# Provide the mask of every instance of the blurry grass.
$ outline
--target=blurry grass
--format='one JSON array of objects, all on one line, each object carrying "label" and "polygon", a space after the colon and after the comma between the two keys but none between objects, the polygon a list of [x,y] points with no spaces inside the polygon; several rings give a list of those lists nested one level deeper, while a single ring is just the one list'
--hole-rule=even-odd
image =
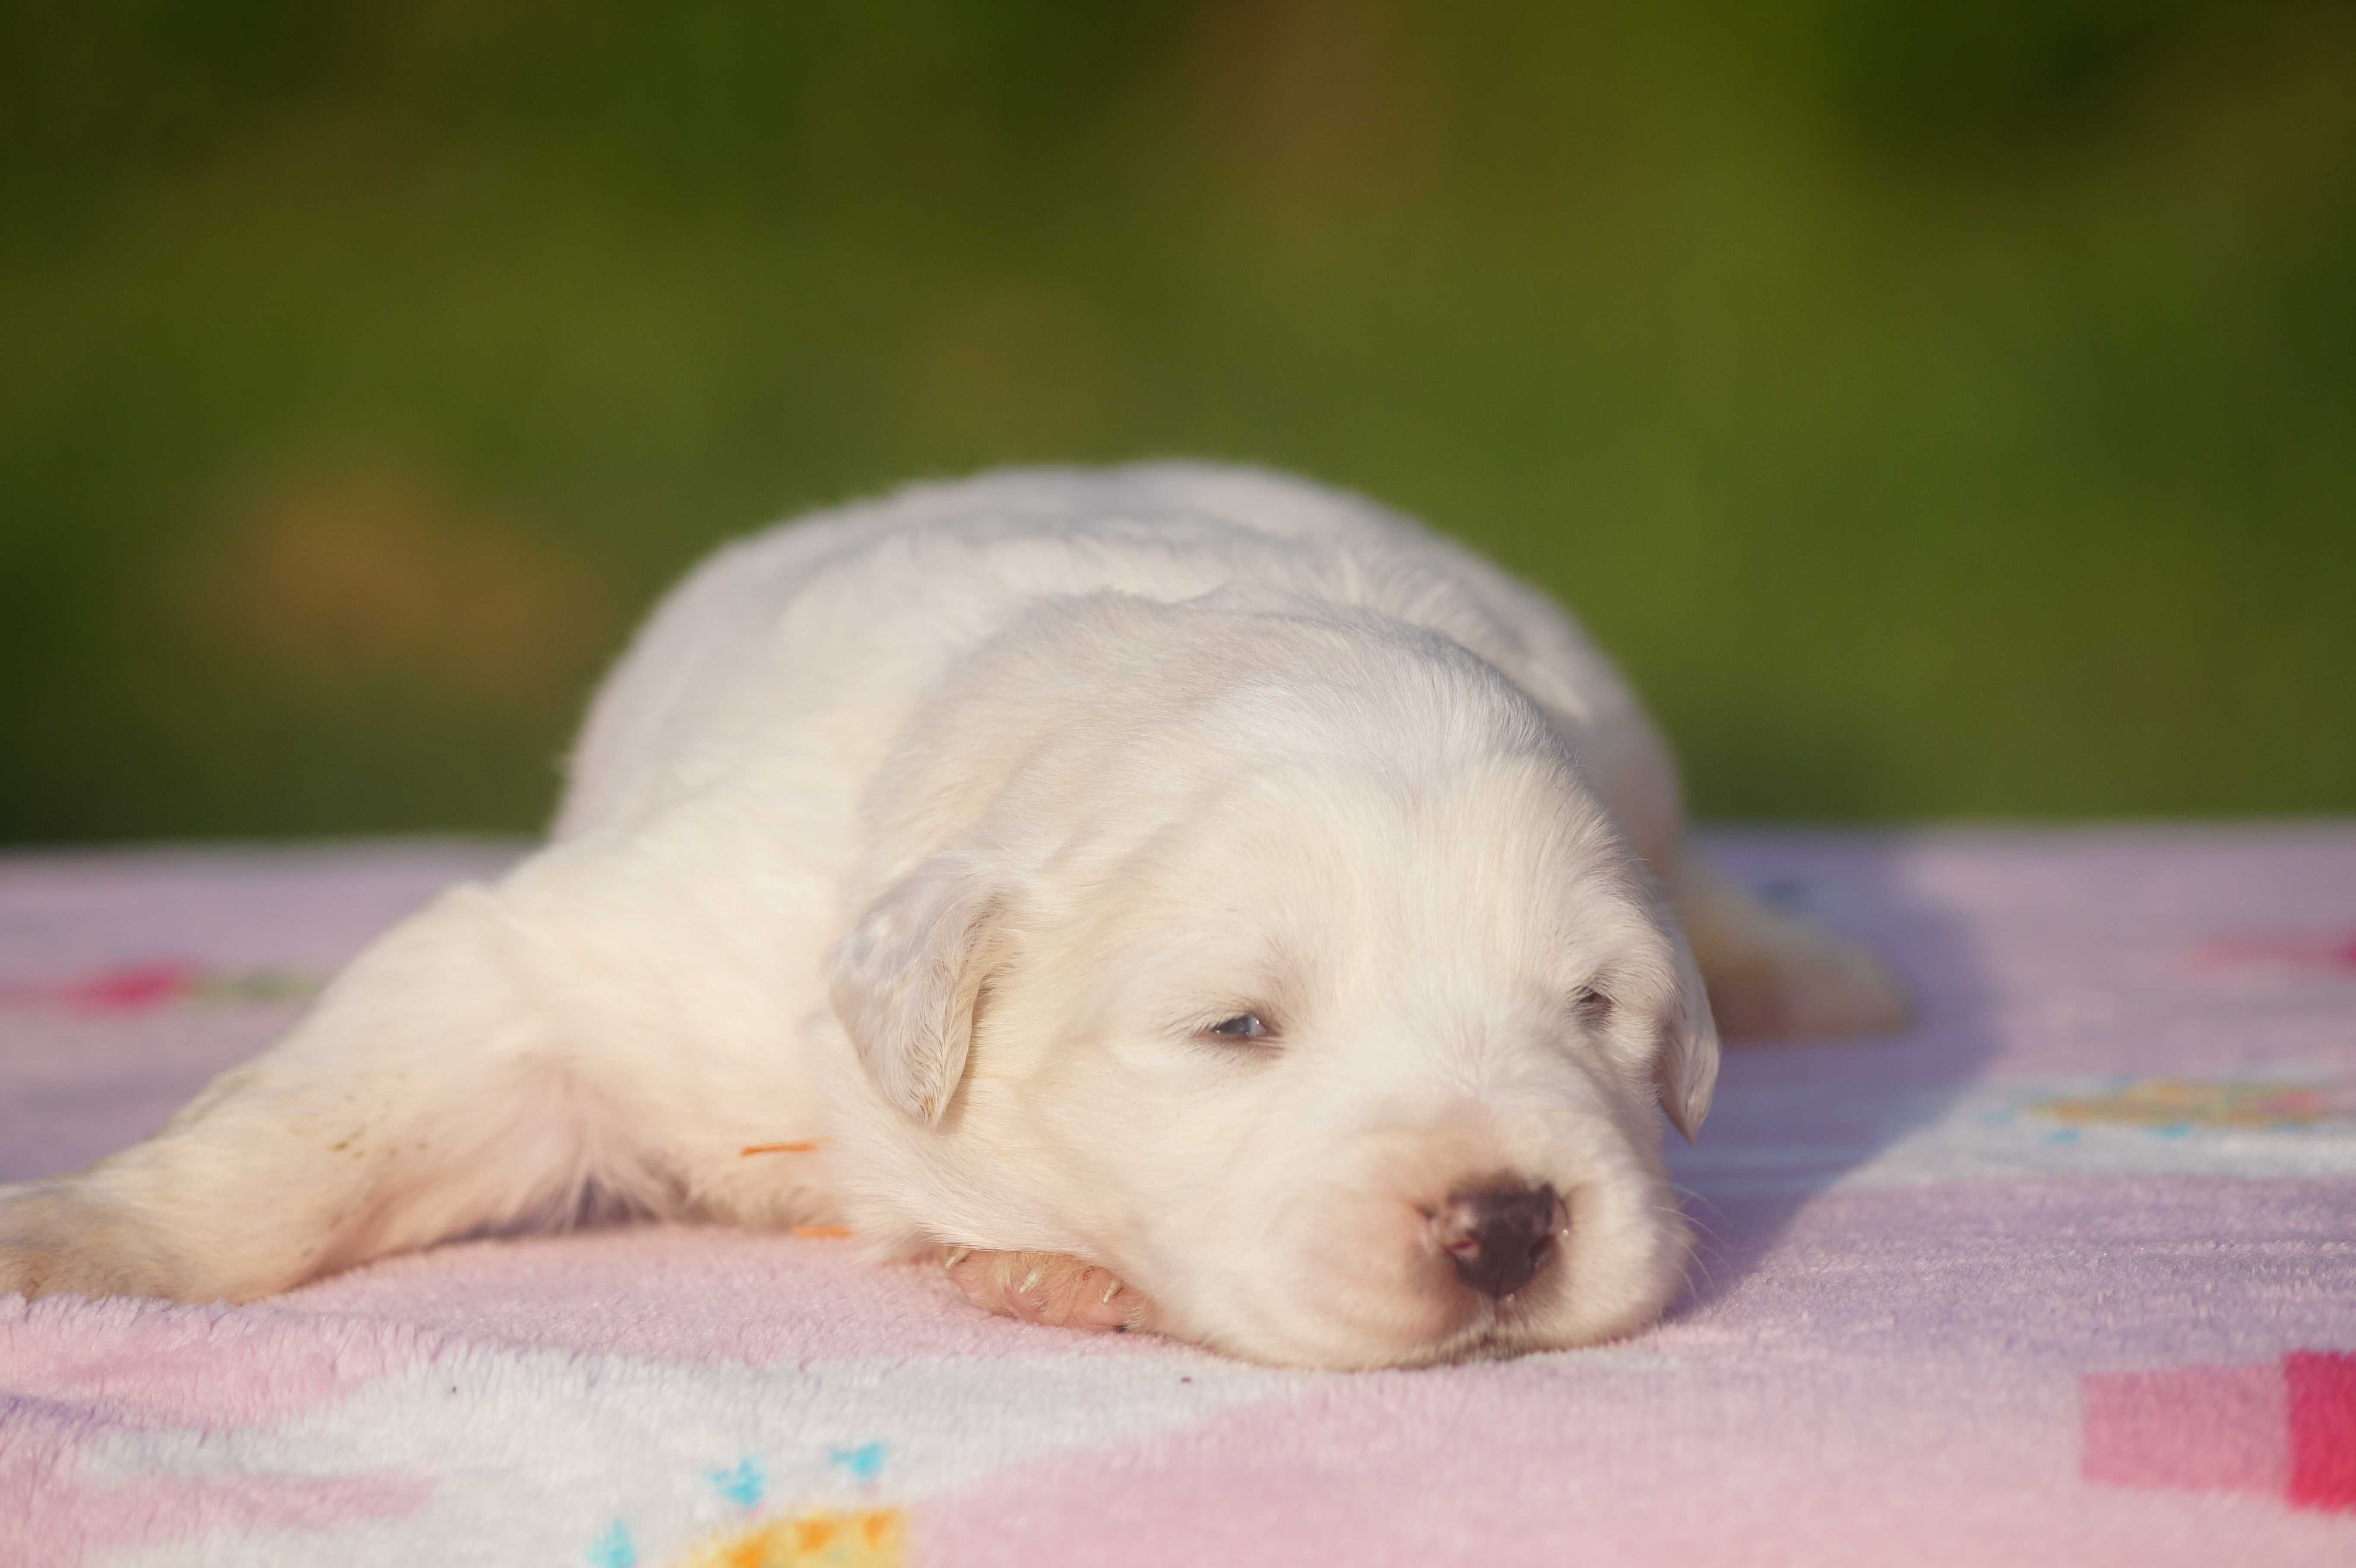
[{"label": "blurry grass", "polygon": [[651,596],[712,543],[778,515],[910,477],[1006,462],[1205,453],[1302,469],[1416,511],[1546,583],[1621,656],[1677,740],[1705,813],[1825,817],[2348,811],[2356,801],[2356,21],[2344,6],[2171,5],[1658,6],[1017,4],[326,6],[117,3],[0,10],[0,837],[21,839],[530,826],[585,690]]}]

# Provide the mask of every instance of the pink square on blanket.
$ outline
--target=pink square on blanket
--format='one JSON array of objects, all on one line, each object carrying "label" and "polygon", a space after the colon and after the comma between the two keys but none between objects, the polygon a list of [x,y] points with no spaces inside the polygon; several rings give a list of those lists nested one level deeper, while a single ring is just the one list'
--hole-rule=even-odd
[{"label": "pink square on blanket", "polygon": [[2330,1511],[2356,1509],[2356,1355],[2294,1351],[2276,1364],[2175,1368],[2151,1371],[2089,1374],[2082,1380],[2082,1475],[2091,1482],[2145,1488],[2255,1493],[2281,1498],[2296,1508]]},{"label": "pink square on blanket", "polygon": [[2250,1366],[2207,1366],[2086,1375],[2082,1383],[2083,1434],[2082,1474],[2090,1482],[2147,1488],[2281,1494],[2290,1475],[2287,1388],[2281,1366],[2267,1364]]}]

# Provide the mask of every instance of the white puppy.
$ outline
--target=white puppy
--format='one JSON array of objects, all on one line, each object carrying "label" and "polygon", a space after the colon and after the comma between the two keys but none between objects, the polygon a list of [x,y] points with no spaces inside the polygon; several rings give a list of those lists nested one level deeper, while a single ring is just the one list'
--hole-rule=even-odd
[{"label": "white puppy", "polygon": [[1655,1106],[1690,1136],[1711,1100],[1719,1018],[1741,1029],[1816,1032],[1895,1025],[1903,1002],[1871,958],[1709,878],[1680,841],[1678,785],[1666,750],[1612,668],[1551,604],[1467,552],[1363,501],[1259,472],[1165,464],[1103,473],[1028,471],[916,489],[769,531],[720,552],[668,599],[596,699],[552,842],[496,884],[454,889],[365,951],[282,1044],[216,1082],[152,1139],[75,1174],[0,1190],[0,1289],[246,1299],[444,1237],[626,1213],[769,1226],[844,1223],[879,1257],[941,1246],[960,1285],[987,1306],[1057,1323],[1152,1327],[1258,1360],[1344,1368],[1584,1344],[1648,1323],[1680,1282],[1687,1234],[1663,1176]]}]

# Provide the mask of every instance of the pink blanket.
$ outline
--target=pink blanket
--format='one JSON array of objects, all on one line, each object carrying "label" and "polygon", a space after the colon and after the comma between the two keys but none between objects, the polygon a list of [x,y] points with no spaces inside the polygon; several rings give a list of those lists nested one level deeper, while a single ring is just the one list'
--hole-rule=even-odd
[{"label": "pink blanket", "polygon": [[[828,1240],[662,1229],[451,1245],[242,1308],[0,1297],[0,1563],[762,1564],[1683,1563],[2356,1563],[2356,826],[1721,837],[1740,874],[1890,951],[1918,985],[1923,1022],[1900,1040],[1733,1050],[1702,1145],[1676,1157],[1692,1211],[1712,1236],[1690,1296],[1656,1331],[1604,1349],[1418,1373],[1335,1375],[1260,1370],[1155,1339],[1093,1338],[984,1318],[925,1268],[860,1271]],[[69,1168],[145,1134],[213,1072],[266,1042],[339,959],[441,883],[499,865],[501,849],[409,846],[23,857],[0,861],[0,1180]]]}]

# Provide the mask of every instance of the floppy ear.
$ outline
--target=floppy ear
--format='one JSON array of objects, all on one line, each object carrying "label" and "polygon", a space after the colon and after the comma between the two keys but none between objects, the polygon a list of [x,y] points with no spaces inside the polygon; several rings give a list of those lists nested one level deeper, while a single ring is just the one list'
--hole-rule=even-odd
[{"label": "floppy ear", "polygon": [[1676,979],[1676,989],[1659,1021],[1654,1077],[1660,1106],[1669,1121],[1689,1144],[1694,1142],[1712,1102],[1719,1061],[1719,1043],[1702,976],[1687,941],[1661,900],[1661,918],[1673,944]]},{"label": "floppy ear", "polygon": [[995,925],[1001,899],[993,883],[965,856],[940,853],[925,861],[880,896],[855,922],[836,950],[831,976],[831,1003],[872,1080],[886,1099],[921,1123],[937,1125],[954,1094],[969,1055],[976,1001],[1002,946]]}]

